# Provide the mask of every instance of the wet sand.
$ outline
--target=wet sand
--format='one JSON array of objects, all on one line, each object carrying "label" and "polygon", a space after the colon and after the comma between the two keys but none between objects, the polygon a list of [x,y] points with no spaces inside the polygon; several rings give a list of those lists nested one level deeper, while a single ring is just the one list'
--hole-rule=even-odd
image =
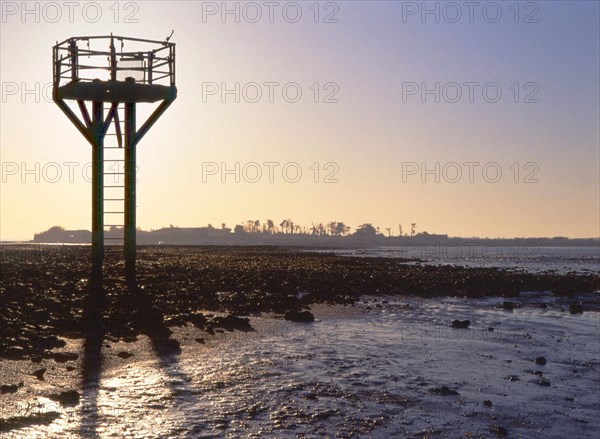
[{"label": "wet sand", "polygon": [[[15,437],[193,437],[256,435],[296,437],[296,433],[333,436],[483,437],[508,435],[512,437],[585,437],[599,427],[593,416],[600,408],[592,396],[599,393],[598,310],[598,276],[511,273],[503,270],[421,266],[398,259],[356,258],[288,252],[275,249],[145,248],[140,253],[138,290],[127,291],[117,257],[109,258],[103,301],[89,302],[88,248],[6,249],[2,250],[2,329],[0,337],[0,432]],[[311,324],[284,321],[284,313],[309,307],[317,320]],[[468,329],[452,329],[453,320],[470,320]],[[542,355],[548,360],[544,366],[535,362]],[[544,294],[518,294],[536,289]]]}]

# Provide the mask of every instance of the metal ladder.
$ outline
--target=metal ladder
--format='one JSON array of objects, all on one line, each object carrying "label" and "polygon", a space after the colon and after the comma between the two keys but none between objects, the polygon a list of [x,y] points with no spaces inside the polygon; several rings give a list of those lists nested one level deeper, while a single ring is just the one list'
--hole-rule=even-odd
[{"label": "metal ladder", "polygon": [[[103,181],[104,194],[103,201],[104,246],[106,252],[122,253],[124,243],[125,211],[125,153],[123,133],[124,108],[121,103],[117,108],[117,119],[113,120],[104,140]],[[107,112],[110,107],[110,103],[104,107]]]}]

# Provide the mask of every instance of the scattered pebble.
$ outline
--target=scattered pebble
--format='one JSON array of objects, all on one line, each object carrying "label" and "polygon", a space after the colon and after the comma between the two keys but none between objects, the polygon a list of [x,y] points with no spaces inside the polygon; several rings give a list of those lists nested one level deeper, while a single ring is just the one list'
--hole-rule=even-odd
[{"label": "scattered pebble", "polygon": [[74,390],[69,391],[64,391],[57,394],[52,394],[47,397],[54,401],[59,402],[63,406],[69,406],[78,405],[79,403],[80,396],[78,392]]},{"label": "scattered pebble", "polygon": [[23,387],[24,384],[22,380],[18,385],[0,385],[0,394],[6,394],[13,393],[17,392],[19,388]]},{"label": "scattered pebble", "polygon": [[286,312],[285,317],[285,319],[290,321],[297,322],[313,322],[314,320],[314,315],[309,311],[289,310],[291,311]]},{"label": "scattered pebble", "polygon": [[504,437],[508,435],[508,432],[506,428],[502,426],[496,425],[492,425],[491,427],[490,425],[489,431],[496,434],[497,436]]},{"label": "scattered pebble", "polygon": [[135,355],[131,353],[126,351],[122,351],[118,353],[117,356],[123,359],[127,359]]},{"label": "scattered pebble", "polygon": [[569,311],[572,314],[579,314],[583,313],[583,308],[581,304],[574,302],[570,304]]},{"label": "scattered pebble", "polygon": [[38,380],[43,381],[44,379],[44,375],[47,369],[45,368],[41,368],[43,369],[39,369],[33,372],[32,375],[36,377]]},{"label": "scattered pebble", "polygon": [[457,391],[453,390],[446,386],[443,386],[439,388],[430,388],[428,391],[433,394],[444,396],[451,396],[460,395]]},{"label": "scattered pebble", "polygon": [[542,377],[541,378],[532,380],[529,382],[542,386],[551,386],[551,382],[547,379]]},{"label": "scattered pebble", "polygon": [[508,301],[504,301],[502,305],[502,308],[505,310],[510,311],[514,310],[515,306],[514,302]]}]

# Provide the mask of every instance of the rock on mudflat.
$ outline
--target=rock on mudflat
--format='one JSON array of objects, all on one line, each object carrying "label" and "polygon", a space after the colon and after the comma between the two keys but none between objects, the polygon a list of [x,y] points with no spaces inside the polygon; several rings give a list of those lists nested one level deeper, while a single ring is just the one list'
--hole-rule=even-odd
[{"label": "rock on mudflat", "polygon": [[18,385],[0,385],[0,394],[5,394],[14,393],[25,384],[21,381]]},{"label": "rock on mudflat", "polygon": [[502,305],[502,308],[507,311],[511,311],[514,310],[515,306],[514,302],[510,301],[504,301]]},{"label": "rock on mudflat", "polygon": [[471,323],[470,320],[454,320],[452,323],[452,328],[463,329],[468,329]]},{"label": "rock on mudflat", "polygon": [[508,434],[508,432],[506,428],[502,426],[496,425],[492,425],[491,427],[490,425],[489,431],[496,434],[498,436],[502,437],[506,437]]},{"label": "rock on mudflat", "polygon": [[52,394],[47,397],[54,401],[58,402],[63,406],[75,405],[79,404],[80,395],[77,391],[72,390],[70,391],[64,391],[58,394]]},{"label": "rock on mudflat", "polygon": [[309,311],[289,310],[285,315],[285,319],[290,321],[297,322],[314,322],[314,315]]},{"label": "rock on mudflat", "polygon": [[36,377],[38,380],[43,381],[44,379],[44,375],[47,369],[45,368],[41,368],[43,369],[39,369],[33,372],[32,375]]},{"label": "rock on mudflat", "polygon": [[569,311],[572,314],[579,314],[583,313],[583,307],[580,303],[574,302],[570,304]]},{"label": "rock on mudflat", "polygon": [[447,386],[441,386],[443,387],[435,388],[430,388],[428,391],[433,394],[444,396],[456,396],[460,394],[456,391],[451,389]]},{"label": "rock on mudflat", "polygon": [[117,356],[123,359],[127,359],[133,356],[134,354],[131,353],[126,351],[122,351],[118,353]]},{"label": "rock on mudflat", "polygon": [[536,379],[530,380],[530,382],[541,386],[543,387],[547,386],[551,386],[551,381],[545,378],[541,377],[538,379]]},{"label": "rock on mudflat", "polygon": [[545,365],[547,362],[546,358],[542,356],[535,358],[535,363],[538,365]]},{"label": "rock on mudflat", "polygon": [[217,328],[221,328],[227,331],[231,332],[235,330],[246,332],[251,332],[255,329],[252,327],[248,318],[243,318],[231,314],[226,316],[216,316],[211,318],[206,324],[205,329],[212,329],[213,331]]}]

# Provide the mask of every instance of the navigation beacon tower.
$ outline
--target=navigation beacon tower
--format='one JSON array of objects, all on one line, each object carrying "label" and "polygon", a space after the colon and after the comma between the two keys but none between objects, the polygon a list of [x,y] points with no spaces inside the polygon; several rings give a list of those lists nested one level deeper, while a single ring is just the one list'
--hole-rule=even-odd
[{"label": "navigation beacon tower", "polygon": [[[177,92],[175,81],[175,44],[168,41],[157,41],[117,36],[93,36],[73,37],[55,45],[53,49],[53,100],[92,146],[92,279],[101,279],[105,244],[123,244],[126,272],[135,279],[136,243],[136,148],[139,142],[176,98]],[[136,108],[138,103],[160,103],[139,127],[136,120]],[[80,114],[79,118],[74,110],[66,101],[76,102]],[[114,177],[107,182],[108,175]]]}]

